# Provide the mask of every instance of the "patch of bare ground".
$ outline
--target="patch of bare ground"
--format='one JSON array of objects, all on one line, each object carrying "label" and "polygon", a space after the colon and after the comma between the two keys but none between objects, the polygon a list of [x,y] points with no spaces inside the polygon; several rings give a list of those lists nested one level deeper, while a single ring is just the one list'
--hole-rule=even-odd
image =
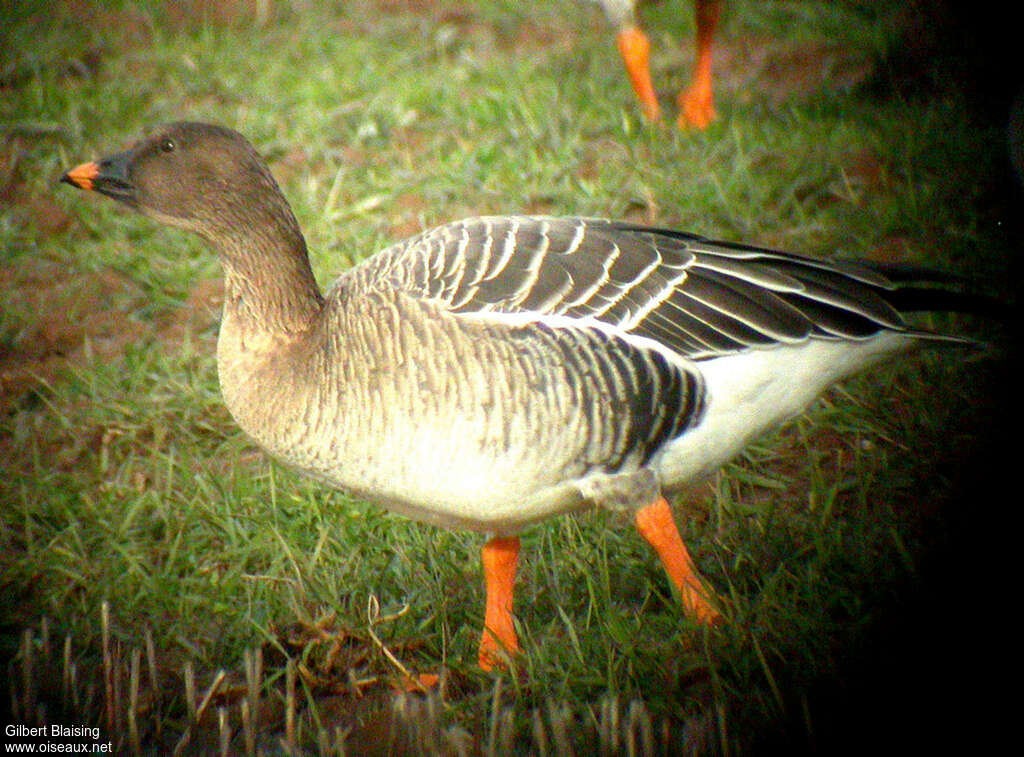
[{"label": "patch of bare ground", "polygon": [[79,269],[67,261],[26,258],[0,268],[0,289],[4,290],[7,333],[0,348],[0,413],[10,412],[22,397],[40,384],[54,382],[69,366],[81,364],[88,359],[108,361],[121,359],[128,345],[157,336],[169,346],[180,344],[187,337],[194,338],[208,332],[215,323],[223,297],[223,285],[219,280],[200,281],[193,288],[184,306],[171,311],[153,325],[134,318],[130,314],[144,303],[145,296],[139,285],[124,275],[110,268],[93,271]]},{"label": "patch of bare ground", "polygon": [[274,3],[255,0],[173,0],[141,7],[130,4],[114,6],[108,3],[67,1],[58,3],[55,12],[57,16],[78,24],[89,24],[103,29],[106,35],[121,34],[123,43],[138,43],[150,40],[154,23],[149,13],[158,13],[160,26],[175,29],[190,29],[200,25],[235,26],[255,23],[262,26],[281,13],[286,13],[290,4]]},{"label": "patch of bare ground", "polygon": [[144,338],[150,331],[146,325],[111,307],[112,302],[141,304],[144,295],[136,284],[116,271],[105,269],[96,272],[76,270],[64,261],[26,258],[0,268],[0,287],[5,293],[8,329],[0,355],[0,412],[8,412],[18,400],[40,382],[52,382],[68,364],[83,362],[89,353],[94,359],[109,360],[121,355],[128,344]]},{"label": "patch of bare ground", "polygon": [[824,43],[805,43],[801,44],[754,36],[716,39],[715,56],[715,85],[732,100],[739,103],[751,102],[755,97],[766,97],[773,105],[818,94],[823,90],[849,91],[868,79],[875,70],[869,57],[854,55],[840,45]]},{"label": "patch of bare ground", "polygon": [[[577,24],[582,23],[605,23],[597,7],[589,8],[586,3],[573,0],[585,13],[568,13],[561,17],[554,17],[546,14],[542,17],[520,14],[495,23],[483,18],[473,3],[456,2],[438,3],[427,0],[375,0],[375,13],[368,13],[366,17],[400,15],[419,17],[443,37],[447,36],[446,30],[452,30],[451,41],[481,39],[492,41],[496,49],[517,56],[526,56],[541,53],[569,54],[577,45]],[[609,45],[613,44],[609,31]]]},{"label": "patch of bare ground", "polygon": [[[0,268],[0,287],[5,293],[5,318],[7,331],[0,349],[0,414],[14,414],[33,393],[64,380],[68,372],[95,362],[119,363],[130,344],[156,339],[169,351],[175,351],[187,339],[206,339],[210,342],[224,292],[220,280],[201,281],[194,286],[185,304],[151,323],[134,318],[131,313],[144,302],[145,294],[135,282],[115,270],[83,271],[68,262],[28,259]],[[50,470],[68,472],[80,465],[83,458],[100,458],[115,441],[119,429],[100,426],[65,426],[54,414],[26,421],[37,425],[33,450],[18,444],[5,434],[0,436],[0,455],[7,471],[30,474],[37,459],[45,459]],[[128,484],[142,487],[146,482],[140,478]],[[57,412],[77,415],[71,406]]]}]

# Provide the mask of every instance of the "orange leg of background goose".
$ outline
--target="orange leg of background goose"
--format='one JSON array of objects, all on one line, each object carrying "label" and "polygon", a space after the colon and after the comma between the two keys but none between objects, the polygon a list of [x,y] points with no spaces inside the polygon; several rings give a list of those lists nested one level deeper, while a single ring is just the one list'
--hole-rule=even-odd
[{"label": "orange leg of background goose", "polygon": [[696,0],[696,14],[697,30],[696,34],[697,54],[695,67],[690,86],[679,95],[678,102],[680,113],[678,119],[678,127],[683,128],[691,127],[701,129],[706,128],[715,117],[712,89],[712,41],[720,16],[720,0]]},{"label": "orange leg of background goose", "polygon": [[713,624],[720,618],[720,613],[709,601],[714,595],[705,585],[698,573],[678,530],[668,502],[662,497],[652,504],[636,511],[635,524],[640,533],[657,552],[671,581],[679,591],[684,608],[688,614],[704,624]]},{"label": "orange leg of background goose", "polygon": [[638,27],[634,25],[620,30],[617,35],[617,43],[631,83],[641,103],[645,116],[652,121],[657,121],[660,116],[660,108],[652,85],[649,68],[649,57],[650,43],[645,33]]},{"label": "orange leg of background goose", "polygon": [[503,664],[502,655],[516,653],[519,648],[512,617],[514,583],[520,547],[519,537],[495,538],[486,543],[482,549],[482,559],[485,579],[486,601],[484,626],[479,649],[479,665],[486,671]]}]

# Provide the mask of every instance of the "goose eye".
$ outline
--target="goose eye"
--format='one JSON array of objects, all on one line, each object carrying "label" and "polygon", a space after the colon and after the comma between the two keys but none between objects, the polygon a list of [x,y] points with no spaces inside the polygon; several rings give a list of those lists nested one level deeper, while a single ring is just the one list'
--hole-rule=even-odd
[{"label": "goose eye", "polygon": [[166,138],[161,141],[160,146],[161,151],[165,153],[172,152],[175,148],[175,144],[173,140],[169,138]]}]

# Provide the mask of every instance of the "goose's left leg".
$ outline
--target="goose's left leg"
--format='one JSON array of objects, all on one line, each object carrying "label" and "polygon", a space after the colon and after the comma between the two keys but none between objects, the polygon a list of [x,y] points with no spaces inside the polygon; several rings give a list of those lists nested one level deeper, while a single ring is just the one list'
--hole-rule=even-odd
[{"label": "goose's left leg", "polygon": [[479,664],[485,671],[503,665],[504,656],[513,654],[519,651],[517,636],[514,628],[512,614],[514,585],[520,547],[519,537],[493,538],[482,547],[482,558],[485,581],[486,600],[484,626],[479,648]]},{"label": "goose's left leg", "polygon": [[696,40],[697,52],[695,66],[690,86],[679,95],[678,100],[680,111],[678,118],[678,127],[685,128],[705,129],[716,116],[713,99],[712,82],[712,44],[714,35],[720,16],[720,0],[696,0],[696,17],[697,25]]},{"label": "goose's left leg", "polygon": [[658,121],[660,116],[660,107],[652,84],[649,67],[650,42],[646,34],[635,23],[620,29],[617,35],[617,44],[631,83],[647,119],[651,121]]},{"label": "goose's left leg", "polygon": [[714,605],[716,597],[699,575],[678,530],[669,505],[662,496],[653,503],[638,510],[635,516],[635,525],[643,537],[657,552],[670,579],[677,589],[686,612],[700,622],[711,625],[718,621],[720,614]]}]

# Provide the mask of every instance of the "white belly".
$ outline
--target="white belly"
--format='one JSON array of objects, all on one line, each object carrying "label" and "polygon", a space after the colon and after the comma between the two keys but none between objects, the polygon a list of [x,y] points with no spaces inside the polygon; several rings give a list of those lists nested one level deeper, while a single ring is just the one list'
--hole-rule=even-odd
[{"label": "white belly", "polygon": [[653,465],[664,488],[674,488],[711,473],[740,453],[748,443],[807,408],[829,385],[911,345],[914,339],[892,332],[885,332],[862,342],[813,340],[797,347],[783,346],[731,355],[700,362],[699,366],[706,382],[707,397],[705,415],[700,425],[668,445]]}]

